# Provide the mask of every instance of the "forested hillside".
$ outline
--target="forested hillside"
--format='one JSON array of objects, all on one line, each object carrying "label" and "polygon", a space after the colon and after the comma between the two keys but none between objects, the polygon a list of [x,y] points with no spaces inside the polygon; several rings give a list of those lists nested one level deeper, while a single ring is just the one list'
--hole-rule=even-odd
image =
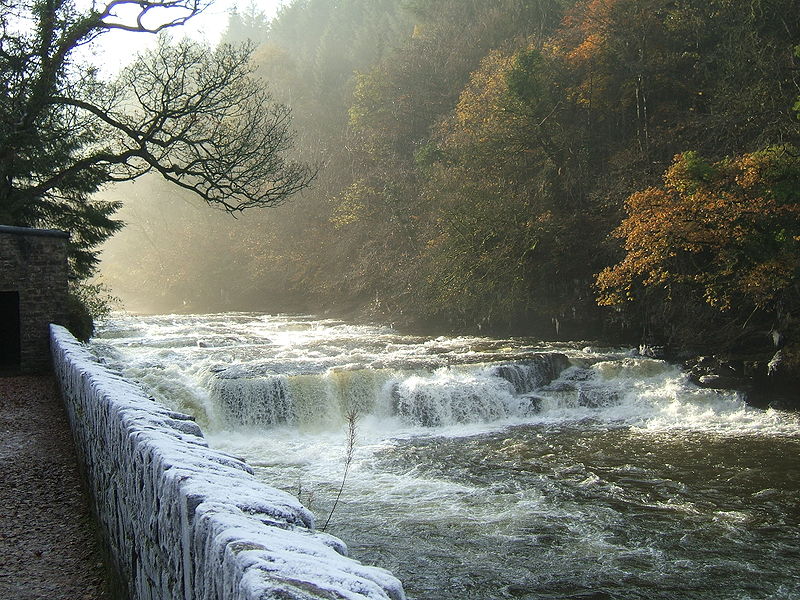
[{"label": "forested hillside", "polygon": [[[293,108],[297,158],[319,165],[313,188],[284,206],[235,219],[161,201],[177,193],[161,184],[117,189],[128,201],[123,217],[131,224],[106,250],[106,277],[120,294],[130,297],[145,289],[154,309],[250,309],[355,315],[430,330],[480,330],[546,337],[623,338],[689,346],[754,347],[770,344],[775,334],[791,339],[800,310],[798,272],[800,253],[800,10],[792,0],[294,0],[270,23],[252,7],[233,15],[225,41],[258,43],[255,59],[275,98]],[[152,248],[134,266],[115,273],[113,265],[141,247]]]}]

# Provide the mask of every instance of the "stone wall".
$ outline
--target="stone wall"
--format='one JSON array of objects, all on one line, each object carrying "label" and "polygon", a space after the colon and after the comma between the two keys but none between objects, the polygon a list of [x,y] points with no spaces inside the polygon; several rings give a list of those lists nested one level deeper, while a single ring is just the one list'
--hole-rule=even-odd
[{"label": "stone wall", "polygon": [[346,547],[339,539],[313,530],[313,516],[293,496],[258,482],[244,461],[209,448],[200,429],[188,415],[176,413],[148,398],[141,389],[97,363],[88,351],[61,326],[50,327],[54,368],[61,385],[71,425],[109,555],[131,600],[298,600],[337,599],[360,600],[403,600],[404,594],[401,583],[384,569],[366,566],[346,557]]},{"label": "stone wall", "polygon": [[[34,372],[46,370],[50,364],[48,324],[63,322],[66,316],[67,276],[68,272],[66,246],[68,235],[59,231],[0,226],[0,292],[15,292],[19,294],[19,371],[24,372]],[[0,319],[9,319],[9,315],[0,315]],[[5,337],[10,338],[11,334],[5,332]],[[7,339],[3,343],[12,343]]]}]

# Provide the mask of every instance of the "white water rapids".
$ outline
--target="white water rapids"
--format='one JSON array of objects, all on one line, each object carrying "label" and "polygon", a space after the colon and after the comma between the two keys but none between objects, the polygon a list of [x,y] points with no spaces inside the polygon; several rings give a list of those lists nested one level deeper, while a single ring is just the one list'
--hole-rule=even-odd
[{"label": "white water rapids", "polygon": [[325,522],[341,484],[347,440],[346,414],[358,414],[354,460],[328,531],[348,542],[352,557],[390,569],[403,581],[410,598],[572,598],[786,598],[800,598],[800,579],[797,574],[800,483],[800,422],[795,414],[749,408],[735,393],[698,389],[672,364],[637,356],[629,349],[468,337],[430,338],[403,336],[389,328],[361,326],[307,317],[242,314],[118,316],[103,324],[91,347],[97,356],[166,404],[195,415],[212,445],[245,458],[265,482],[295,494]]}]

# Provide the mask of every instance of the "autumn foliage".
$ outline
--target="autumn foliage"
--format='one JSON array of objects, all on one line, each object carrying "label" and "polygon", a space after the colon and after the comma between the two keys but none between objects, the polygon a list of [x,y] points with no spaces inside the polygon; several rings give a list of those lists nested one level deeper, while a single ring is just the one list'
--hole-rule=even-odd
[{"label": "autumn foliage", "polygon": [[764,150],[712,163],[692,151],[677,155],[664,176],[664,185],[631,194],[625,204],[627,216],[613,234],[623,239],[626,255],[621,262],[602,271],[597,278],[600,303],[608,305],[618,305],[638,298],[642,290],[648,288],[662,290],[668,301],[681,302],[687,293],[701,296],[707,304],[722,311],[738,308],[768,310],[787,301],[787,296],[796,293],[800,264],[800,152],[792,146],[775,146]]},{"label": "autumn foliage", "polygon": [[[541,337],[602,338],[637,343],[646,337],[657,343],[701,339],[717,353],[733,339],[738,346],[772,345],[772,326],[790,339],[800,322],[800,300],[795,295],[797,240],[797,150],[800,145],[800,56],[800,15],[794,0],[501,0],[308,0],[287,3],[265,31],[256,59],[277,100],[291,106],[298,131],[297,158],[323,165],[313,188],[289,205],[273,211],[243,234],[230,226],[229,261],[205,259],[209,227],[187,228],[186,251],[197,255],[197,275],[185,274],[168,292],[207,310],[210,294],[187,288],[199,281],[242,300],[241,307],[361,316],[424,330],[488,331]],[[131,248],[162,239],[175,246],[175,236],[154,231]],[[176,256],[169,248],[157,256]]]}]

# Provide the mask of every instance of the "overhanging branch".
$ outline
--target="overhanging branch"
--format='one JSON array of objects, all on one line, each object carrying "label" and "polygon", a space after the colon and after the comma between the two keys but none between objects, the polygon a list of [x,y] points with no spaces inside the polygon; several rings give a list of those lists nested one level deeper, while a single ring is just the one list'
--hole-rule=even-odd
[{"label": "overhanging branch", "polygon": [[[202,12],[211,4],[211,0],[167,0],[159,1],[137,0],[114,0],[95,12],[99,28],[106,30],[119,30],[155,34],[167,29],[183,25],[190,19]],[[136,12],[125,20],[117,14],[119,9],[126,10],[130,8]],[[155,21],[152,25],[146,23],[148,16],[154,16]],[[158,20],[154,13],[162,13],[166,18]],[[168,17],[169,13],[173,13],[181,12],[180,16]]]}]

